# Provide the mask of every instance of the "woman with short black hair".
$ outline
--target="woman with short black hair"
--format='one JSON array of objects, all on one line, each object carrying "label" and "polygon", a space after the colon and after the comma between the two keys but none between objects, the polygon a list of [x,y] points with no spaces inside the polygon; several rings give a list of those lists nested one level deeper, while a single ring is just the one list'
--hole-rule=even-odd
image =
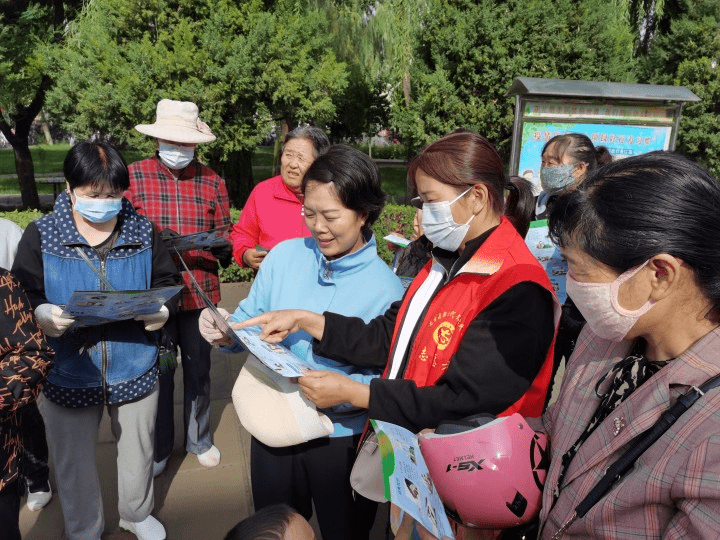
[{"label": "woman with short black hair", "polygon": [[[313,237],[287,240],[273,248],[263,263],[248,295],[240,304],[232,316],[224,312],[230,323],[242,321],[271,310],[301,308],[318,313],[331,309],[368,323],[402,296],[403,289],[400,281],[378,256],[372,225],[379,216],[385,197],[381,187],[379,168],[366,154],[344,145],[333,145],[319,155],[305,173],[302,183],[304,220]],[[251,472],[253,499],[256,510],[277,503],[287,503],[309,520],[315,508],[322,537],[328,540],[367,540],[374,519],[376,504],[359,495],[353,496],[349,478],[358,442],[367,418],[367,410],[342,402],[321,409],[332,423],[333,431],[329,436],[312,439],[302,443],[271,446],[261,441],[262,435],[246,424],[253,437],[251,443]],[[313,352],[311,335],[301,332],[283,343],[320,376],[339,375],[365,384],[381,374],[378,368],[366,369],[335,361]],[[224,344],[224,337],[215,326],[208,310],[204,310],[200,319],[200,331],[210,343]],[[239,378],[232,395],[235,400],[241,392]],[[272,421],[269,413],[264,425]]]},{"label": "woman with short black hair", "polygon": [[63,165],[68,189],[58,196],[53,211],[30,224],[23,234],[12,270],[24,287],[39,323],[56,353],[55,364],[44,388],[47,437],[55,468],[58,491],[65,522],[65,534],[69,540],[99,540],[104,530],[103,506],[95,459],[98,424],[106,406],[112,421],[112,430],[118,442],[118,483],[120,527],[132,532],[141,540],[161,540],[165,538],[164,526],[150,514],[154,507],[152,466],[155,421],[158,399],[157,331],[175,310],[176,300],[170,300],[156,313],[99,325],[79,326],[63,309],[75,290],[96,291],[107,289],[106,282],[116,290],[140,290],[178,284],[180,278],[170,255],[151,223],[138,214],[122,193],[129,187],[128,170],[118,150],[106,142],[79,142],[69,152]]},{"label": "woman with short black hair", "polygon": [[560,529],[572,538],[716,538],[720,527],[720,491],[716,488],[720,470],[720,390],[709,390],[644,452],[624,476],[578,521],[570,519],[577,505],[592,490],[607,468],[649,429],[687,390],[698,387],[720,372],[720,221],[716,218],[720,207],[720,184],[701,167],[676,153],[654,152],[621,160],[591,173],[579,189],[557,198],[550,214],[550,233],[568,259],[567,290],[588,322],[567,367],[559,398],[543,417],[553,456],[544,487],[541,538],[561,538]]}]

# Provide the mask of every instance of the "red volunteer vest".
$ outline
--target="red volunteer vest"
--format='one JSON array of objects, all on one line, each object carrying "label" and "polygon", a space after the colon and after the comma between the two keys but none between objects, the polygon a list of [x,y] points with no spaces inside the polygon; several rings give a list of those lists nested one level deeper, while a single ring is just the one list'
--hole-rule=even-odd
[{"label": "red volunteer vest", "polygon": [[[554,345],[558,327],[560,307],[547,274],[527,248],[522,238],[504,216],[500,224],[450,282],[441,288],[430,302],[425,315],[419,322],[419,328],[411,346],[411,352],[402,378],[415,381],[418,387],[431,386],[444,374],[460,344],[470,322],[491,303],[516,284],[529,281],[541,286],[552,294],[555,306],[555,334],[539,373],[523,396],[498,416],[506,416],[517,412],[526,417],[536,417],[542,414],[552,376]],[[404,321],[410,301],[428,275],[432,264],[432,260],[420,272],[410,285],[397,315],[397,321]],[[401,324],[396,324],[393,334],[390,357],[384,376],[388,375]]]}]

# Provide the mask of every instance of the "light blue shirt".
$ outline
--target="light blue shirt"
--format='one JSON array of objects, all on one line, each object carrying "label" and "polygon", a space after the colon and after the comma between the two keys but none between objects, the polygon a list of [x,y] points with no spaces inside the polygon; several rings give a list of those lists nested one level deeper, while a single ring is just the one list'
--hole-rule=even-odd
[{"label": "light blue shirt", "polygon": [[[362,318],[366,322],[385,312],[394,301],[401,299],[404,290],[400,280],[378,256],[374,234],[359,250],[329,262],[322,254],[313,238],[292,239],[280,243],[269,252],[262,264],[247,298],[241,301],[231,318],[233,322],[245,320],[265,312],[284,309],[302,309],[321,314],[326,311]],[[314,369],[328,369],[348,376],[354,380],[368,384],[371,379],[381,374],[376,370],[360,368],[315,355],[312,350],[312,337],[303,330],[287,337],[282,343]],[[348,436],[362,431],[366,418],[365,414],[343,417],[337,413],[350,409],[349,403],[324,411],[335,423],[334,437]]]}]

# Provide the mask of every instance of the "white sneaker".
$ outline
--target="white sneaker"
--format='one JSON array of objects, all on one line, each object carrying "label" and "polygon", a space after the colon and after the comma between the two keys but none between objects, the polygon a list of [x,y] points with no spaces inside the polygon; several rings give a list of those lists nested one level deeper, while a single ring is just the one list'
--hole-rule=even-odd
[{"label": "white sneaker", "polygon": [[166,536],[166,532],[164,526],[155,518],[150,514],[146,519],[140,522],[130,522],[120,518],[119,526],[121,529],[133,534],[140,540],[165,540]]},{"label": "white sneaker", "polygon": [[205,467],[213,467],[217,466],[220,462],[221,456],[219,449],[214,445],[209,449],[201,454],[197,454],[197,457],[200,464]]},{"label": "white sneaker", "polygon": [[169,459],[169,456],[160,462],[153,461],[153,477],[156,477],[160,475],[165,469]]},{"label": "white sneaker", "polygon": [[27,500],[26,504],[29,510],[33,511],[37,511],[44,507],[48,504],[52,497],[52,491],[48,482],[48,491],[38,491],[34,492],[30,491],[28,493]]}]

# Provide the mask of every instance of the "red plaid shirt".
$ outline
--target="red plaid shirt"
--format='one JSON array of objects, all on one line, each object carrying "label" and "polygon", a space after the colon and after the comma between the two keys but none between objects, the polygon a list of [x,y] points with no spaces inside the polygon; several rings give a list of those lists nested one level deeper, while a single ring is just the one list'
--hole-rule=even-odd
[{"label": "red plaid shirt", "polygon": [[[135,207],[138,213],[147,216],[159,230],[170,229],[182,235],[205,231],[230,224],[229,199],[224,181],[211,169],[195,160],[182,171],[179,178],[175,177],[157,156],[129,165],[130,189],[124,194]],[[216,304],[220,301],[220,296],[217,260],[207,251],[189,251],[183,253],[183,258],[201,287]],[[183,272],[185,286],[180,301],[180,309],[186,311],[205,307],[199,295],[194,289],[189,277]]]}]

